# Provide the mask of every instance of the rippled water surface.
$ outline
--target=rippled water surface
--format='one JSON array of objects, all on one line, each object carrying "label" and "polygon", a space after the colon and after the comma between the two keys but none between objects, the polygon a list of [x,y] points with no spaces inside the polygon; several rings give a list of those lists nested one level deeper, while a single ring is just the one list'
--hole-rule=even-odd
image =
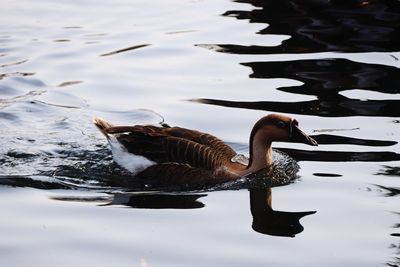
[{"label": "rippled water surface", "polygon": [[[399,42],[400,4],[397,0],[365,1],[254,1],[250,0],[112,1],[4,1],[0,18],[0,203],[0,266],[318,266],[400,266],[399,221],[400,163],[400,46]],[[275,147],[297,160],[300,167],[297,179],[288,185],[270,188],[267,184],[253,186],[245,181],[199,190],[176,190],[169,188],[149,188],[142,184],[128,190],[121,182],[129,178],[129,174],[115,164],[105,139],[92,124],[94,116],[101,116],[117,124],[166,123],[208,132],[223,139],[239,152],[247,154],[249,133],[255,121],[267,113],[282,113],[297,119],[302,129],[314,137],[320,144],[317,148],[291,143],[275,143]],[[283,155],[276,152],[276,162]]]}]

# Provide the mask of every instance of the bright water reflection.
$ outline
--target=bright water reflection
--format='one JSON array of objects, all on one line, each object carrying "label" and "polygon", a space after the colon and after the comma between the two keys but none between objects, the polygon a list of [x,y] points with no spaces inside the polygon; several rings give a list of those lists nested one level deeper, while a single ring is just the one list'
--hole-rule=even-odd
[{"label": "bright water reflection", "polygon": [[[399,125],[399,58],[398,39],[400,8],[398,1],[233,1],[224,0],[202,1],[52,1],[8,1],[3,5],[0,20],[0,199],[2,214],[0,221],[0,266],[40,265],[45,266],[244,266],[377,266],[383,264],[399,265],[398,215],[400,134]],[[157,123],[164,120],[169,124],[197,129],[214,134],[230,143],[239,153],[247,153],[249,132],[254,122],[266,113],[281,112],[297,118],[302,128],[320,142],[321,146],[313,150],[300,144],[275,144],[300,162],[299,179],[290,185],[269,189],[242,184],[192,192],[142,192],[146,187],[129,192],[114,182],[128,178],[126,173],[113,163],[107,144],[91,123],[93,116],[101,116],[116,123]]]}]

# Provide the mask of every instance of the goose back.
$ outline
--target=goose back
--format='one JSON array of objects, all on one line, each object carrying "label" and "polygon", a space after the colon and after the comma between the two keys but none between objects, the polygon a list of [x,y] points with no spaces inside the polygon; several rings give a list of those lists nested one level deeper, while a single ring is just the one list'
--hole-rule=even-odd
[{"label": "goose back", "polygon": [[135,125],[137,126],[126,126],[110,127],[105,130],[108,134],[114,134],[118,141],[131,153],[143,156],[157,163],[173,162],[178,163],[187,164],[193,167],[200,168],[207,170],[215,170],[220,167],[231,163],[231,159],[237,153],[221,140],[210,134],[178,127],[163,127]]}]

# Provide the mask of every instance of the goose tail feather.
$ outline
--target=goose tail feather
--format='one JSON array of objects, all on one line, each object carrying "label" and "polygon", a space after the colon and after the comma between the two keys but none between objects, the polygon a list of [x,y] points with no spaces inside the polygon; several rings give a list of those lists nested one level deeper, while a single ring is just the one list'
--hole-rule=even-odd
[{"label": "goose tail feather", "polygon": [[94,118],[93,122],[98,129],[108,138],[107,128],[113,127],[113,125],[107,121],[102,118],[98,117],[97,117],[95,118]]}]

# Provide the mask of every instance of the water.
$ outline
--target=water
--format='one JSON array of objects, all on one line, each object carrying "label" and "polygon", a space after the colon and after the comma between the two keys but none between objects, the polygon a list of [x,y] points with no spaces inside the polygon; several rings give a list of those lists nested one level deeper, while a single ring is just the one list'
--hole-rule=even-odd
[{"label": "water", "polygon": [[[398,1],[180,1],[34,1],[22,1],[4,1],[0,18],[0,205],[2,213],[0,221],[0,266],[111,266],[366,266],[399,265],[399,135],[399,33],[400,7]],[[275,147],[297,159],[301,169],[295,182],[281,187],[247,189],[248,185],[241,183],[204,190],[173,192],[161,189],[137,188],[129,192],[117,184],[129,176],[113,162],[105,139],[90,122],[97,115],[119,124],[164,122],[211,133],[227,141],[240,153],[246,153],[250,128],[259,117],[274,111],[296,118],[304,131],[314,136],[321,144],[317,148],[291,143],[276,143]]]}]

